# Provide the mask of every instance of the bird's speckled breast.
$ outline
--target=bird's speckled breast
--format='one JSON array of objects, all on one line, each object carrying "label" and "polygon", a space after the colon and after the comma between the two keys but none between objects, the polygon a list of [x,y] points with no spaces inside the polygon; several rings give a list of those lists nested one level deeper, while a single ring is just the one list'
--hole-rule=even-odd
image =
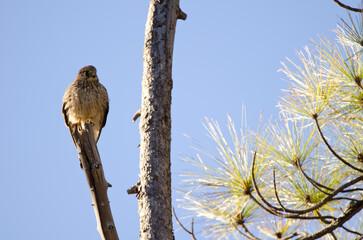
[{"label": "bird's speckled breast", "polygon": [[69,115],[68,114],[68,119],[71,124],[81,122],[83,126],[88,119],[96,125],[100,125],[103,117],[103,110],[107,106],[102,106],[101,102],[106,102],[102,98],[101,91],[105,88],[98,82],[76,81],[73,87],[66,90],[72,89],[68,96],[67,106]]}]

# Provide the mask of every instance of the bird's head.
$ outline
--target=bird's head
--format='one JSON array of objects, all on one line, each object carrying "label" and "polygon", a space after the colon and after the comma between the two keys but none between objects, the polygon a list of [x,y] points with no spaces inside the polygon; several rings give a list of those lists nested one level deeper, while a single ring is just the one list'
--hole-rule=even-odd
[{"label": "bird's head", "polygon": [[97,72],[96,68],[93,66],[91,64],[80,69],[77,78],[77,80],[86,80],[91,82],[96,81],[98,81]]}]

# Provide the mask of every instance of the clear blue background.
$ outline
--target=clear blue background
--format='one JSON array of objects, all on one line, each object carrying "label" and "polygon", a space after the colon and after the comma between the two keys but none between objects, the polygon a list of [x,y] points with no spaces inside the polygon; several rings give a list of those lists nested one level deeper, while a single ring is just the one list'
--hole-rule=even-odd
[{"label": "clear blue background", "polygon": [[[78,157],[61,112],[62,97],[67,86],[73,81],[80,67],[91,64],[97,67],[100,80],[108,90],[111,101],[107,124],[103,131],[98,145],[107,179],[113,186],[108,192],[120,239],[138,239],[138,210],[135,195],[126,195],[126,189],[138,182],[139,135],[138,123],[132,124],[132,116],[141,105],[142,53],[148,1],[109,1],[80,0],[76,1],[22,0],[0,1],[0,95],[1,123],[0,154],[1,167],[0,182],[1,186],[0,207],[0,239],[27,239],[46,240],[83,239],[94,240],[99,239],[89,191],[83,171],[79,168]],[[178,21],[174,48],[172,122],[172,185],[174,190],[180,186],[180,174],[190,167],[180,161],[180,153],[195,156],[195,151],[190,148],[191,143],[183,134],[187,134],[203,142],[209,140],[202,125],[205,117],[212,118],[225,125],[228,112],[238,124],[241,119],[241,104],[246,104],[248,121],[252,128],[257,127],[260,111],[267,117],[278,112],[275,107],[282,88],[288,88],[283,75],[277,72],[286,56],[295,59],[293,49],[300,49],[319,34],[327,35],[333,40],[335,35],[330,31],[335,28],[340,17],[347,17],[346,11],[338,6],[331,0],[287,0],[241,1],[181,0],[181,7],[188,15],[187,21]],[[190,238],[175,224],[176,240]],[[178,193],[173,190],[173,203],[177,206]],[[184,210],[176,208],[180,217],[188,214]]]}]

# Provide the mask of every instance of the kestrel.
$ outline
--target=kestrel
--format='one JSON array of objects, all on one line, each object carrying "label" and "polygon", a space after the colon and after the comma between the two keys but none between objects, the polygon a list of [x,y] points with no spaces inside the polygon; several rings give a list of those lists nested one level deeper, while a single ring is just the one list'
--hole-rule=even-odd
[{"label": "kestrel", "polygon": [[96,73],[96,67],[89,65],[81,68],[74,82],[69,85],[64,95],[63,100],[62,112],[63,112],[65,123],[72,133],[72,128],[76,126],[83,129],[86,122],[90,122],[93,124],[92,128],[95,141],[97,143],[102,129],[105,125],[109,108],[109,100],[106,88],[100,83]]}]

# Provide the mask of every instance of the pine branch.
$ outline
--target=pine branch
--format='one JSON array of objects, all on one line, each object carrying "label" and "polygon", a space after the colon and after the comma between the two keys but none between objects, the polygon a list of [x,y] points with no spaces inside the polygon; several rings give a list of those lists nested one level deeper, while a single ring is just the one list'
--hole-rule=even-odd
[{"label": "pine branch", "polygon": [[347,221],[357,214],[358,212],[362,210],[363,206],[363,200],[361,201],[357,201],[350,204],[342,214],[341,216],[336,219],[329,225],[325,228],[313,234],[300,238],[298,239],[301,240],[312,240],[317,239],[324,236],[325,235],[331,233],[336,229],[341,226]]}]

